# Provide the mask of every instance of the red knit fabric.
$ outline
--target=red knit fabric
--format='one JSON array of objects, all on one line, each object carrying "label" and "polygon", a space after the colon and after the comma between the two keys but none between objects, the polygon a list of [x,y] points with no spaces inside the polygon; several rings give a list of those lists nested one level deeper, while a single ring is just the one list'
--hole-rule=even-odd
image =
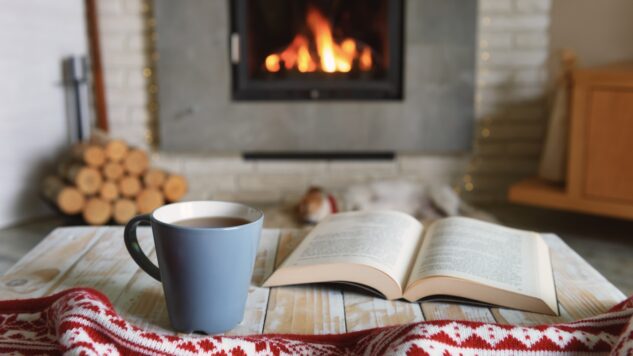
[{"label": "red knit fabric", "polygon": [[527,327],[464,321],[432,321],[373,329],[337,335],[258,335],[239,337],[201,336],[197,335],[177,336],[157,333],[138,328],[120,317],[106,297],[95,290],[78,288],[41,298],[0,302],[0,353],[37,354],[56,354],[60,353],[93,355],[114,354],[192,355],[197,354],[228,355],[344,354],[451,355],[534,355],[583,353],[633,355],[633,296],[604,314],[571,323]]}]

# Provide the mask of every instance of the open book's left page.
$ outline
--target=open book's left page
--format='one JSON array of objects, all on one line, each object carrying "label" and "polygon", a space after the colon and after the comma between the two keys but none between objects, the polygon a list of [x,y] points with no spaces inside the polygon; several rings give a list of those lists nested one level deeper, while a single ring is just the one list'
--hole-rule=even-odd
[{"label": "open book's left page", "polygon": [[[422,235],[422,226],[417,220],[406,214],[388,211],[371,211],[336,214],[329,217],[312,230],[305,239],[280,266],[279,270],[304,267],[308,266],[347,265],[352,264],[369,266],[387,275],[397,283],[400,289],[404,285]],[[331,276],[330,281],[343,280],[340,274]],[[361,282],[353,279],[349,282]]]}]

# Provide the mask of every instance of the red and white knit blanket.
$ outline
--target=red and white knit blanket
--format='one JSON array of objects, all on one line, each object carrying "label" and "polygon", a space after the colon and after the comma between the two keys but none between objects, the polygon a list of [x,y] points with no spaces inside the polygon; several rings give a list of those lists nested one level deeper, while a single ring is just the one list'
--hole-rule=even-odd
[{"label": "red and white knit blanket", "polygon": [[346,354],[467,355],[531,355],[591,353],[602,354],[633,355],[633,296],[604,314],[571,323],[527,327],[462,321],[430,321],[337,335],[314,336],[302,335],[259,335],[239,337],[209,336],[181,336],[165,335],[140,329],[120,317],[106,297],[95,290],[78,288],[41,298],[0,302],[0,353],[31,354],[53,354],[62,353],[91,355],[114,354],[172,354],[185,355],[202,354],[225,355]]}]

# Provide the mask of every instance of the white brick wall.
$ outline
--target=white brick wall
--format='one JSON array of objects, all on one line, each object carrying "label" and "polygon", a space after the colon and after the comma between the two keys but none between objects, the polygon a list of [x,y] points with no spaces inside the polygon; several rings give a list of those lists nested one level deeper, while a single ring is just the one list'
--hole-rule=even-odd
[{"label": "white brick wall", "polygon": [[[294,194],[311,183],[337,187],[378,178],[405,177],[427,181],[456,181],[468,169],[462,185],[466,199],[482,202],[504,198],[507,185],[524,176],[533,174],[538,160],[544,127],[545,103],[543,99],[547,80],[546,62],[548,58],[548,34],[551,0],[480,0],[478,71],[476,99],[476,115],[478,120],[474,160],[468,165],[461,157],[442,157],[422,155],[401,157],[395,162],[253,162],[245,162],[236,156],[202,157],[155,154],[155,162],[172,170],[183,172],[191,178],[190,198],[244,199],[277,200],[288,194]],[[144,1],[140,0],[99,0],[99,7],[108,104],[112,134],[126,139],[138,145],[145,146],[148,116],[146,107],[148,99],[146,91],[147,82],[142,73],[146,62],[144,47],[143,28]]]},{"label": "white brick wall", "polygon": [[101,43],[102,58],[105,76],[107,106],[111,135],[121,137],[135,145],[147,148],[146,134],[149,115],[147,109],[148,96],[146,91],[147,80],[143,73],[147,60],[145,51],[144,24],[143,14],[146,9],[142,0],[99,0],[98,5],[98,18]]},{"label": "white brick wall", "polygon": [[190,188],[186,199],[222,199],[251,201],[280,201],[290,196],[295,197],[303,193],[309,185],[319,185],[332,189],[344,187],[354,183],[361,183],[376,179],[397,179],[402,177],[422,182],[455,182],[463,172],[463,168],[467,161],[463,156],[427,156],[403,155],[394,161],[344,162],[334,161],[245,161],[238,155],[204,157],[200,155],[190,155],[157,153],[152,156],[152,164],[167,170],[180,172],[189,178]]},{"label": "white brick wall", "polygon": [[549,56],[549,30],[551,0],[480,0],[479,56],[476,101],[476,111],[478,120],[474,157],[462,182],[463,196],[470,201],[483,202],[504,199],[509,185],[524,177],[535,174],[540,154],[542,140],[545,128],[546,104],[545,95],[548,81],[547,64]]}]

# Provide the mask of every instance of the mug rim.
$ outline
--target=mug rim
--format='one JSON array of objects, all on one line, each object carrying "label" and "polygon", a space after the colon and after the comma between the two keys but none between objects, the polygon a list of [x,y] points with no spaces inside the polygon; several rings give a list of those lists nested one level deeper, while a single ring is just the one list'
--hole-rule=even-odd
[{"label": "mug rim", "polygon": [[[242,203],[217,200],[195,200],[193,201],[184,201],[167,204],[157,208],[149,214],[151,222],[168,227],[183,229],[187,229],[203,231],[214,230],[214,231],[223,230],[233,230],[242,228],[257,223],[264,218],[264,214],[262,210]],[[163,221],[155,217],[155,213],[161,209],[176,205],[185,204],[194,204],[196,203],[217,203],[233,205],[255,210],[258,215],[256,219],[247,223],[235,226],[217,227],[197,227],[183,226]]]}]

